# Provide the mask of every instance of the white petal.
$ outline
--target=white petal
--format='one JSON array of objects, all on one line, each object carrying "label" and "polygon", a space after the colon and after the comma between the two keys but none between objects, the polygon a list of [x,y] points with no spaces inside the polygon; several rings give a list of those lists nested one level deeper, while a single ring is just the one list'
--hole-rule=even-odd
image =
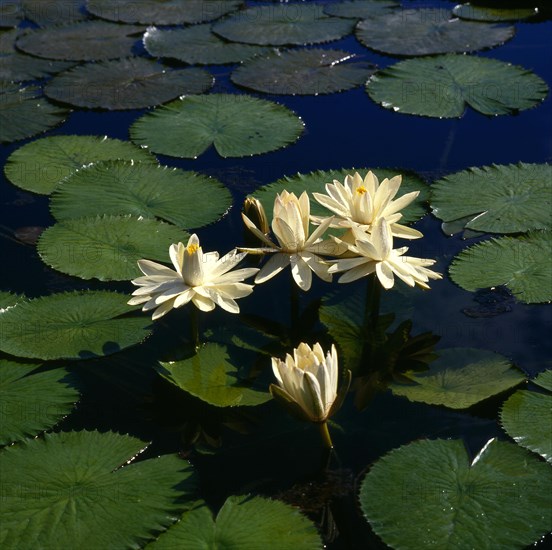
[{"label": "white petal", "polygon": [[319,225],[308,238],[305,243],[305,247],[311,246],[328,228],[334,220],[333,216],[325,219],[321,221]]},{"label": "white petal", "polygon": [[423,233],[413,228],[395,223],[390,226],[393,236],[405,239],[417,239],[423,237]]},{"label": "white petal", "polygon": [[154,321],[165,315],[167,313],[173,308],[174,302],[175,301],[171,300],[164,303],[155,310],[152,316],[152,320]]},{"label": "white petal", "polygon": [[389,289],[393,287],[394,283],[394,279],[393,272],[390,266],[385,262],[378,262],[376,265],[376,273],[379,280],[382,285],[385,289]]},{"label": "white petal", "polygon": [[149,260],[142,259],[137,261],[138,266],[144,275],[149,276],[174,276],[178,274],[175,271],[166,266]]},{"label": "white petal", "polygon": [[303,290],[307,292],[310,288],[312,283],[312,273],[310,269],[303,259],[297,254],[295,254],[290,257],[291,269],[293,278],[298,286]]},{"label": "white petal", "polygon": [[347,283],[352,282],[368,275],[372,273],[376,270],[377,262],[368,261],[368,262],[362,264],[349,270],[340,277],[338,281],[340,283]]},{"label": "white petal", "polygon": [[272,248],[276,248],[275,247],[274,243],[263,233],[257,228],[254,224],[246,215],[242,213],[242,218],[247,228],[260,240]]},{"label": "white petal", "polygon": [[174,266],[178,274],[181,275],[182,273],[182,266],[184,250],[184,245],[180,242],[176,244],[172,244],[169,249],[169,255]]},{"label": "white petal", "polygon": [[216,284],[223,284],[243,281],[243,280],[252,276],[259,272],[259,268],[241,268],[243,269],[234,270],[228,273],[224,274],[216,278]]},{"label": "white petal", "polygon": [[194,292],[192,299],[193,304],[199,309],[206,312],[211,311],[215,308],[215,303],[209,298],[204,297]]},{"label": "white petal", "polygon": [[392,214],[398,212],[404,208],[416,199],[419,195],[420,191],[412,191],[414,192],[407,193],[403,195],[389,204],[387,206],[381,214],[387,218]]},{"label": "white petal", "polygon": [[350,215],[350,211],[341,204],[326,195],[319,193],[313,193],[313,196],[317,202],[326,208],[338,215],[343,217],[347,217]]},{"label": "white petal", "polygon": [[333,263],[329,269],[329,273],[337,273],[349,270],[366,263],[367,259],[363,257],[358,258],[348,258],[340,260],[334,260]]},{"label": "white petal", "polygon": [[285,253],[275,253],[264,265],[260,270],[257,275],[255,279],[255,283],[260,284],[268,280],[276,275],[284,269],[290,264],[290,255]]},{"label": "white petal", "polygon": [[187,304],[192,298],[194,294],[194,290],[190,288],[188,288],[188,289],[177,296],[174,301],[174,308],[178,308],[183,306]]}]

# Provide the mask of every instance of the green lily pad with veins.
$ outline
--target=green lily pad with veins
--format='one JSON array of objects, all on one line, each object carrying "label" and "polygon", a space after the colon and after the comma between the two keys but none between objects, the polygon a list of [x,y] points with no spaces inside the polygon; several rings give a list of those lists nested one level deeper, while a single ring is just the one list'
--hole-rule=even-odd
[{"label": "green lily pad with veins", "polygon": [[210,73],[200,68],[189,68],[173,70],[152,60],[138,57],[85,64],[59,74],[47,83],[44,90],[47,97],[63,103],[88,108],[99,108],[111,110],[138,109],[165,103],[182,95],[203,93],[211,87],[214,81]]},{"label": "green lily pad with veins", "polygon": [[552,301],[552,265],[550,258],[552,251],[552,231],[536,231],[518,238],[505,237],[488,240],[468,248],[456,256],[449,269],[450,276],[455,283],[466,290],[475,291],[479,289],[505,285],[519,301],[526,303],[544,303]]},{"label": "green lily pad with veins", "polygon": [[191,508],[195,500],[196,480],[190,464],[174,454],[138,461],[132,461],[148,447],[148,443],[127,435],[120,435],[112,432],[81,431],[47,434],[41,439],[34,439],[5,449],[0,452],[0,467],[3,477],[2,506],[0,510],[0,543],[4,549],[41,548],[141,548],[158,533],[168,527],[186,510]]},{"label": "green lily pad with veins", "polygon": [[57,220],[62,221],[71,219],[101,215],[132,215],[149,219],[157,218],[184,228],[200,227],[214,222],[222,216],[232,204],[231,193],[216,179],[195,172],[154,165],[117,160],[99,162],[78,171],[67,178],[56,188],[51,199],[51,212]]},{"label": "green lily pad with veins", "polygon": [[472,5],[470,2],[458,5],[453,8],[453,14],[457,17],[464,19],[477,21],[490,22],[498,22],[524,20],[538,15],[539,11],[537,7],[497,8],[486,6]]},{"label": "green lily pad with veins", "polygon": [[6,176],[11,183],[25,190],[47,195],[51,193],[62,180],[77,171],[92,163],[105,160],[115,160],[120,159],[157,165],[157,159],[146,150],[126,141],[100,136],[66,135],[60,135],[42,138],[29,143],[16,150],[9,156],[4,169]]},{"label": "green lily pad with veins", "polygon": [[367,82],[366,90],[371,99],[385,108],[399,113],[441,118],[450,118],[461,117],[468,106],[481,113],[489,116],[511,114],[537,106],[548,95],[548,86],[542,79],[527,69],[494,59],[465,55],[450,54],[404,60],[375,73]]},{"label": "green lily pad with veins", "polygon": [[149,148],[156,153],[183,158],[195,158],[206,151],[212,145],[221,157],[245,157],[272,151],[286,146],[296,141],[304,130],[303,122],[289,109],[276,103],[244,95],[230,94],[210,94],[203,96],[189,96],[160,107],[138,119],[130,128],[131,139],[136,143]]},{"label": "green lily pad with veins", "polygon": [[550,530],[550,495],[552,491],[552,478],[550,466],[516,444],[491,439],[475,456],[469,456],[462,440],[437,440],[416,441],[392,451],[375,462],[362,482],[359,495],[362,512],[376,534],[389,546],[406,550],[460,548],[499,548],[503,550],[517,550],[533,544]]},{"label": "green lily pad with veins", "polygon": [[365,47],[391,55],[412,56],[460,52],[469,52],[492,47],[502,44],[514,36],[516,29],[512,26],[482,25],[475,22],[469,22],[454,18],[448,9],[425,8],[425,9],[400,10],[360,21],[355,30],[356,37]]},{"label": "green lily pad with veins", "polygon": [[495,165],[469,169],[449,175],[437,181],[431,186],[432,194],[431,203],[433,214],[447,224],[460,220],[465,220],[461,228],[490,233],[518,233],[536,229],[552,229],[552,166],[547,164],[528,164],[520,163],[516,165]]},{"label": "green lily pad with veins", "polygon": [[328,4],[323,11],[329,15],[346,18],[361,19],[365,19],[386,13],[390,13],[394,10],[400,7],[400,3],[394,0],[352,0]]}]

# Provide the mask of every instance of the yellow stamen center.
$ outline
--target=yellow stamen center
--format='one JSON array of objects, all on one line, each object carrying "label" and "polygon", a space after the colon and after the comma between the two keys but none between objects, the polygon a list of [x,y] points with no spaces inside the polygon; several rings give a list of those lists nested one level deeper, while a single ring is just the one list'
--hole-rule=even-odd
[{"label": "yellow stamen center", "polygon": [[195,244],[189,244],[186,249],[189,254],[193,254],[197,252],[199,249],[200,248],[199,245]]},{"label": "yellow stamen center", "polygon": [[364,186],[360,185],[356,190],[356,194],[357,192],[360,196],[361,195],[367,192],[367,190]]}]

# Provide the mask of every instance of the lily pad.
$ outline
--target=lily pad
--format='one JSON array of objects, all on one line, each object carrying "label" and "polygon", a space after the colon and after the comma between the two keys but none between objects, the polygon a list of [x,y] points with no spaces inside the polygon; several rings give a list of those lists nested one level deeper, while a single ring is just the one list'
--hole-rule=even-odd
[{"label": "lily pad", "polygon": [[422,372],[405,372],[404,376],[411,384],[393,383],[390,388],[394,394],[406,397],[411,401],[416,401],[436,405],[441,405],[455,409],[462,409],[470,407],[483,400],[507,390],[523,382],[525,378],[521,371],[515,369],[505,357],[490,351],[465,348],[439,350],[439,358],[429,365],[429,370]]},{"label": "lily pad", "polygon": [[250,7],[213,25],[214,32],[230,41],[262,45],[301,45],[327,42],[339,39],[352,32],[354,21],[330,17],[323,10],[324,6],[320,4],[308,3],[295,3]]},{"label": "lily pad", "polygon": [[512,26],[483,25],[475,22],[469,22],[452,17],[449,9],[424,8],[420,9],[401,10],[396,13],[385,14],[364,20],[357,25],[355,33],[359,41],[368,48],[391,55],[412,56],[460,52],[470,52],[495,46],[502,44],[514,36],[516,29]]},{"label": "lily pad", "polygon": [[43,0],[22,0],[22,7],[26,18],[32,21],[41,27],[63,24],[85,20],[88,16],[85,9],[85,0],[49,0],[46,2]]},{"label": "lily pad", "polygon": [[295,508],[276,500],[250,496],[231,496],[226,500],[215,519],[205,503],[185,513],[179,521],[146,548],[153,550],[184,548],[190,549],[213,548],[221,550],[256,548],[279,550],[286,548],[293,548],[297,550],[318,550],[324,548],[315,526]]},{"label": "lily pad", "polygon": [[88,0],[87,7],[89,12],[104,19],[129,23],[137,23],[163,25],[175,25],[187,23],[199,23],[214,20],[244,5],[242,0],[184,0],[141,0],[137,3],[126,0]]},{"label": "lily pad", "polygon": [[472,291],[502,285],[506,285],[519,301],[526,303],[543,303],[552,301],[552,264],[549,259],[552,252],[552,232],[534,232],[518,238],[506,237],[489,240],[473,246],[463,251],[453,260],[449,272],[453,281],[466,290]]},{"label": "lily pad", "polygon": [[66,369],[58,368],[42,372],[34,373],[41,365],[18,363],[0,359],[0,396],[2,404],[0,411],[0,445],[4,445],[31,437],[51,428],[70,413],[79,397],[79,393],[75,387],[74,377]]},{"label": "lily pad", "polygon": [[72,105],[88,108],[99,108],[111,110],[138,109],[164,103],[184,94],[201,94],[212,86],[214,80],[210,73],[200,68],[189,68],[177,70],[171,70],[152,60],[136,57],[132,58],[85,64],[62,73],[52,79],[45,87],[45,95],[52,99]]},{"label": "lily pad", "polygon": [[552,369],[541,372],[536,378],[532,380],[532,382],[545,389],[552,392]]},{"label": "lily pad", "polygon": [[388,546],[407,550],[455,548],[500,548],[504,550],[526,548],[550,530],[549,496],[552,491],[552,479],[550,467],[517,445],[491,439],[471,461],[461,440],[429,440],[417,441],[393,451],[377,461],[363,480],[359,495],[362,511],[374,530]]},{"label": "lily pad", "polygon": [[165,30],[152,27],[148,28],[143,38],[144,47],[152,56],[176,59],[185,63],[202,65],[239,63],[257,55],[270,52],[269,48],[253,45],[234,43],[223,40],[211,32],[211,24],[204,24],[178,29]]},{"label": "lily pad", "polygon": [[243,95],[225,94],[210,94],[205,96],[189,96],[160,107],[138,119],[130,129],[131,138],[134,142],[147,147],[157,153],[176,157],[195,158],[204,152],[213,145],[221,157],[241,157],[264,153],[284,147],[296,141],[304,129],[301,119],[283,105]]},{"label": "lily pad", "polygon": [[20,140],[43,132],[61,123],[70,114],[67,109],[51,104],[42,95],[40,88],[33,86],[20,88],[18,84],[0,82],[0,142],[10,142]]},{"label": "lily pad", "polygon": [[355,60],[355,55],[341,50],[314,49],[275,52],[267,56],[251,60],[239,67],[232,73],[231,78],[235,84],[258,91],[271,94],[310,95],[327,94],[350,89],[365,83],[367,79],[373,72],[373,65]]},{"label": "lily pad", "polygon": [[[275,195],[285,190],[293,192],[298,196],[305,190],[310,194],[314,192],[325,193],[325,183],[331,183],[335,178],[342,183],[348,174],[353,175],[356,171],[363,176],[371,169],[381,182],[384,178],[391,178],[398,174],[402,174],[402,183],[397,198],[412,191],[420,191],[419,197],[402,211],[401,223],[409,223],[417,220],[424,216],[426,212],[424,204],[429,198],[429,189],[426,183],[414,172],[400,170],[372,168],[350,168],[346,169],[319,171],[314,171],[307,174],[298,174],[294,176],[286,176],[273,183],[260,187],[253,194],[262,204],[271,219]],[[311,203],[311,214],[321,216],[328,215],[328,211],[314,200]]]},{"label": "lily pad", "polygon": [[239,376],[239,366],[232,363],[226,347],[211,342],[201,347],[195,355],[183,360],[171,362],[161,362],[157,370],[161,376],[188,393],[216,407],[251,406],[259,405],[270,400],[272,396],[267,392],[253,387]]},{"label": "lily pad", "polygon": [[219,182],[213,178],[194,172],[148,164],[134,163],[130,161],[117,160],[99,162],[78,171],[64,180],[63,184],[58,186],[52,195],[51,210],[55,218],[59,221],[105,214],[110,215],[122,215],[129,214],[146,218],[158,218],[184,228],[192,228],[204,226],[219,219],[231,205],[232,199],[230,192]]},{"label": "lily pad", "polygon": [[499,115],[510,114],[536,106],[546,97],[548,90],[546,83],[538,76],[526,69],[493,59],[472,56],[448,54],[440,56],[421,58],[402,61],[374,74],[367,83],[367,91],[372,100],[386,108],[401,113],[443,118],[461,117],[467,105],[484,115]]},{"label": "lily pad", "polygon": [[552,439],[551,435],[552,417],[552,395],[524,390],[519,390],[510,397],[504,404],[501,411],[501,419],[502,425],[506,432],[521,446],[539,454],[548,462],[552,464]]},{"label": "lily pad", "polygon": [[133,437],[118,434],[82,431],[48,434],[41,438],[4,449],[0,454],[0,465],[4,480],[2,498],[0,542],[5,549],[42,547],[47,548],[138,548],[174,522],[174,516],[189,508],[196,483],[191,465],[175,455],[167,455],[131,464],[128,463],[146,448],[147,444]]},{"label": "lily pad", "polygon": [[143,219],[130,216],[99,216],[94,218],[84,218],[70,219],[50,227],[42,234],[37,247],[38,252],[45,263],[61,272],[85,279],[114,280],[130,280],[141,275],[136,262],[144,258],[170,263],[169,248],[172,243],[187,242],[189,234],[175,226],[150,219]]},{"label": "lily pad", "polygon": [[17,27],[23,18],[24,17],[23,10],[21,4],[19,0],[0,0],[0,27]]},{"label": "lily pad", "polygon": [[7,308],[12,307],[23,298],[19,296],[10,292],[0,291],[0,314]]},{"label": "lily pad", "polygon": [[352,0],[325,5],[324,12],[329,15],[340,17],[358,19],[365,19],[386,13],[390,13],[395,9],[400,7],[400,3],[393,0]]},{"label": "lily pad", "polygon": [[138,308],[127,305],[128,296],[114,292],[102,291],[77,291],[55,294],[21,302],[0,314],[0,351],[19,357],[36,358],[45,360],[56,359],[84,359],[112,354],[143,341],[149,334],[150,318],[142,316],[121,316]]},{"label": "lily pad", "polygon": [[538,15],[539,11],[537,7],[527,8],[518,7],[516,8],[496,8],[484,6],[473,5],[469,3],[456,5],[453,9],[453,14],[463,19],[488,22],[492,22],[515,21],[529,18]]},{"label": "lily pad", "polygon": [[497,233],[513,233],[524,232],[534,229],[552,229],[552,166],[545,164],[527,164],[521,163],[517,165],[496,165],[479,168],[471,168],[445,177],[433,184],[431,206],[435,216],[447,223],[463,219],[460,229],[469,229],[477,231]]},{"label": "lily pad", "polygon": [[68,25],[48,27],[41,29],[31,30],[19,37],[16,43],[17,47],[24,52],[44,58],[71,61],[83,61],[104,60],[130,56],[133,47],[145,29],[139,26],[123,25],[100,21],[86,21]]},{"label": "lily pad", "polygon": [[4,169],[6,177],[15,185],[28,191],[46,195],[50,194],[62,180],[85,166],[98,161],[123,159],[129,161],[150,163],[157,166],[157,159],[145,149],[138,147],[132,143],[102,136],[62,135],[43,138],[24,145],[12,153],[8,159]]}]

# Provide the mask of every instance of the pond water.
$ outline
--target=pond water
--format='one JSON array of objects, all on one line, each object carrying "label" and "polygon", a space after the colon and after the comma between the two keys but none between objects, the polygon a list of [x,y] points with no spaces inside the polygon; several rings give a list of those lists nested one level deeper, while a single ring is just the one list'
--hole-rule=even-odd
[{"label": "pond water", "polygon": [[[382,380],[359,412],[350,395],[330,426],[336,449],[329,459],[315,427],[289,418],[273,401],[256,407],[217,408],[189,395],[159,376],[153,368],[159,360],[181,359],[189,350],[190,312],[184,307],[156,321],[153,335],[143,343],[105,358],[51,363],[76,372],[81,398],[73,411],[55,427],[55,431],[94,430],[126,433],[152,443],[140,460],[175,452],[190,460],[199,475],[199,495],[216,511],[228,496],[251,493],[276,498],[301,507],[318,526],[329,548],[386,548],[361,515],[357,496],[364,474],[372,463],[391,450],[423,438],[462,439],[472,458],[493,437],[512,442],[497,420],[502,405],[513,389],[463,410],[413,402],[393,394]],[[212,147],[194,160],[158,155],[159,163],[216,177],[232,192],[233,206],[218,222],[197,229],[204,249],[224,252],[245,242],[240,212],[243,200],[262,186],[297,173],[358,167],[393,169],[397,174],[413,170],[428,182],[468,168],[502,164],[551,162],[552,154],[552,100],[549,95],[534,108],[511,115],[489,117],[468,108],[461,118],[440,119],[400,114],[371,101],[362,86],[344,92],[315,96],[260,95],[235,86],[229,78],[234,66],[208,66],[216,81],[210,93],[246,93],[283,104],[303,119],[306,129],[294,144],[259,156],[222,159]],[[423,239],[407,243],[413,256],[437,259],[435,269],[444,275],[441,281],[431,281],[431,291],[395,293],[391,303],[382,297],[382,309],[412,320],[412,336],[428,332],[440,337],[435,349],[475,348],[497,352],[519,368],[529,379],[550,368],[552,312],[549,304],[523,304],[503,289],[477,294],[460,288],[448,278],[448,267],[457,253],[490,236],[485,234],[466,239],[460,234],[444,235],[440,221],[429,213],[413,225],[425,234]],[[130,282],[103,282],[67,276],[44,265],[33,243],[25,243],[15,231],[27,227],[48,227],[56,223],[49,211],[49,197],[30,193],[13,186],[3,175],[0,181],[0,290],[35,297],[76,289],[112,289],[129,295],[133,289]],[[253,295],[240,301],[242,315],[231,318],[219,309],[199,317],[204,340],[228,339],[233,334],[255,346],[260,342],[248,325],[261,324],[260,318],[283,325],[292,344],[319,337],[327,344],[333,338],[315,315],[311,324],[303,317],[299,329],[290,335],[290,273],[285,273],[256,288]],[[525,67],[552,85],[552,21],[545,18],[515,23],[516,37],[502,45],[475,54]],[[129,128],[147,109],[122,111],[74,110],[65,122],[43,135],[97,135],[129,140]],[[343,297],[364,296],[366,280],[340,286],[315,280],[311,291],[299,295],[299,312],[316,311],[318,302],[339,291]],[[381,69],[395,64],[400,58],[376,54],[350,35],[320,47],[346,50]],[[271,378],[269,357],[237,352],[233,359],[245,373],[252,365],[261,373],[256,383],[266,391]],[[453,8],[454,2],[436,1],[403,1],[403,7]],[[0,146],[0,164],[25,143],[44,137],[40,136]],[[377,374],[379,365],[365,365],[365,373]],[[147,53],[139,43],[135,50],[144,57]]]}]

